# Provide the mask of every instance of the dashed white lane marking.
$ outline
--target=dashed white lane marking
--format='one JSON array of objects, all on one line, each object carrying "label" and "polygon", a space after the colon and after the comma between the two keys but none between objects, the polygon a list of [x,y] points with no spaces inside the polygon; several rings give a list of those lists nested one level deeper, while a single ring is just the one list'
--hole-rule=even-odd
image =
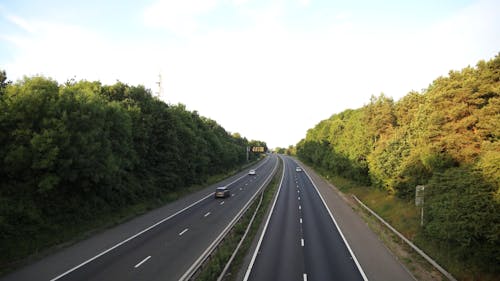
[{"label": "dashed white lane marking", "polygon": [[208,212],[203,216],[205,217],[209,216],[211,213],[212,212]]},{"label": "dashed white lane marking", "polygon": [[300,195],[298,198],[299,202],[300,200]]},{"label": "dashed white lane marking", "polygon": [[224,204],[224,201],[223,201],[219,204],[222,205]]},{"label": "dashed white lane marking", "polygon": [[235,195],[236,194],[231,194],[231,197],[234,197]]},{"label": "dashed white lane marking", "polygon": [[300,193],[299,189],[298,191],[297,189],[297,193]]},{"label": "dashed white lane marking", "polygon": [[300,224],[304,223],[303,222],[302,218],[300,218]]},{"label": "dashed white lane marking", "polygon": [[307,281],[307,275],[305,272],[303,275],[303,281]]},{"label": "dashed white lane marking", "polygon": [[299,205],[299,210],[301,210],[301,205]]},{"label": "dashed white lane marking", "polygon": [[187,228],[185,229],[181,232],[180,231],[179,236],[181,236],[186,233],[189,229]]},{"label": "dashed white lane marking", "polygon": [[301,246],[304,247],[304,239],[301,239]]},{"label": "dashed white lane marking", "polygon": [[244,189],[240,187],[240,190],[242,190]]},{"label": "dashed white lane marking", "polygon": [[140,262],[134,266],[134,268],[138,268],[139,267],[144,263],[152,257],[150,256],[147,257]]}]

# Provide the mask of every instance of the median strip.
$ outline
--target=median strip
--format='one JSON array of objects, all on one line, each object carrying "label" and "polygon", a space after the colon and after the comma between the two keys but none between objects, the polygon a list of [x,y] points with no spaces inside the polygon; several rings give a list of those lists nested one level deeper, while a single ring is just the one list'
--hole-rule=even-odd
[{"label": "median strip", "polygon": [[273,176],[278,168],[279,163],[276,163],[271,173],[257,189],[250,199],[223,231],[179,279],[180,280],[192,280],[193,278],[197,280],[215,280],[220,272],[224,264],[231,252],[227,253],[231,243],[236,236],[241,234],[239,230],[238,222],[241,222],[243,217],[246,217],[251,212],[246,212],[252,209],[251,207],[256,205],[256,200],[258,196],[273,179]]},{"label": "median strip", "polygon": [[[281,176],[281,172],[274,173],[274,178],[269,177],[265,181],[265,185],[257,195],[261,195],[261,201],[256,198],[246,212],[224,239],[223,241],[211,255],[210,259],[202,267],[202,271],[193,278],[196,280],[202,281],[225,280],[235,280],[239,269],[253,240],[267,211],[268,207],[273,199]],[[278,163],[273,171],[281,170],[282,169]]]}]

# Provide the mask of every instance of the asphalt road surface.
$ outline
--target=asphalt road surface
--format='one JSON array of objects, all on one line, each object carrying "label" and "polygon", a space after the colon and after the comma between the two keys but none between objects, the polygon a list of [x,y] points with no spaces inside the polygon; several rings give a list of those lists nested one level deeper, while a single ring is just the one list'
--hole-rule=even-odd
[{"label": "asphalt road surface", "polygon": [[[278,161],[277,156],[269,156],[260,163],[247,169],[256,169],[257,174],[253,176],[247,174],[247,170],[224,181],[135,219],[74,245],[4,277],[2,280],[30,281],[35,280],[74,280],[178,280],[216,239],[276,169]],[[231,198],[215,199],[213,194],[215,186],[227,185],[231,191]]]},{"label": "asphalt road surface", "polygon": [[296,172],[297,163],[289,157],[284,157],[284,175],[274,207],[267,225],[264,230],[249,267],[244,280],[271,280],[282,281],[333,280],[367,280],[365,275],[335,222],[332,215],[326,207],[316,189],[304,171]]}]

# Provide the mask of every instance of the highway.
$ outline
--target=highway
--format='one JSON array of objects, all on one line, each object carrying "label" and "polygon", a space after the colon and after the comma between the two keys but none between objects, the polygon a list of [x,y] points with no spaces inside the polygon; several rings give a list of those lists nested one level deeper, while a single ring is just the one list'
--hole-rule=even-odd
[{"label": "highway", "polygon": [[330,213],[316,189],[305,172],[298,172],[294,169],[298,166],[292,158],[284,157],[284,175],[270,215],[245,275],[244,280],[307,281],[316,280],[367,280],[365,275]]},{"label": "highway", "polygon": [[[232,197],[215,199],[213,192],[216,184],[162,209],[151,212],[152,214],[143,216],[70,247],[11,274],[1,280],[7,281],[40,280],[57,281],[70,280],[74,281],[83,280],[182,280],[184,275],[217,238],[256,193],[271,177],[278,165],[278,157],[270,156],[257,164],[217,185],[228,185]],[[252,176],[247,174],[249,169],[255,169],[258,175]]]}]

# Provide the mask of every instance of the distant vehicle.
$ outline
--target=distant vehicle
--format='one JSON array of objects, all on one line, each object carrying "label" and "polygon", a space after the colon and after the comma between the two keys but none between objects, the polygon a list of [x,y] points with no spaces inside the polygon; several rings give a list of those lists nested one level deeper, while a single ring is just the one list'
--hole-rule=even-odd
[{"label": "distant vehicle", "polygon": [[300,167],[296,167],[296,172],[302,172],[302,168]]},{"label": "distant vehicle", "polygon": [[221,187],[217,187],[215,193],[215,198],[222,198],[229,197],[230,195],[230,190],[225,186]]},{"label": "distant vehicle", "polygon": [[249,170],[248,175],[256,175],[256,171],[252,169],[253,170]]}]

